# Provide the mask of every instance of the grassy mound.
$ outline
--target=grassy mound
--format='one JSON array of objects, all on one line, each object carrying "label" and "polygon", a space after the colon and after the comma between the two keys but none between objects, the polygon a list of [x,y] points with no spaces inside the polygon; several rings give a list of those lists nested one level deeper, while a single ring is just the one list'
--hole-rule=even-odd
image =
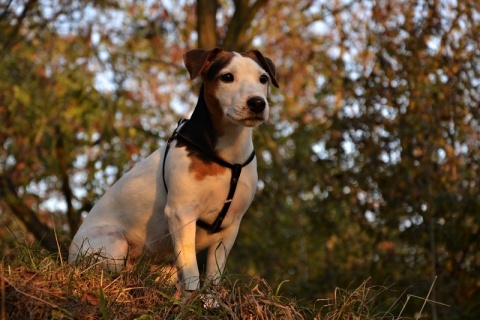
[{"label": "grassy mound", "polygon": [[[141,261],[118,274],[112,274],[95,265],[84,269],[71,266],[58,256],[54,256],[43,250],[29,247],[18,247],[3,257],[0,267],[2,304],[2,319],[197,319],[304,319],[309,310],[299,309],[295,302],[282,297],[273,291],[266,282],[258,278],[224,278],[219,286],[206,286],[186,300],[180,298],[179,291],[175,285],[170,283],[164,269]],[[214,300],[217,307],[207,306]]]},{"label": "grassy mound", "polygon": [[[30,247],[21,246],[8,252],[3,256],[0,266],[1,319],[177,319],[359,319],[408,319],[398,315],[402,305],[398,299],[384,301],[384,295],[390,289],[382,286],[369,286],[367,281],[354,290],[344,290],[337,288],[332,299],[318,300],[313,308],[302,307],[296,300],[279,295],[280,287],[274,290],[261,278],[242,276],[229,276],[224,278],[218,286],[206,285],[188,299],[181,299],[177,286],[168,281],[168,275],[163,268],[141,261],[118,274],[112,274],[95,265],[84,268],[77,268],[70,265],[59,256],[51,254],[43,250]],[[398,316],[391,314],[394,309]]]}]

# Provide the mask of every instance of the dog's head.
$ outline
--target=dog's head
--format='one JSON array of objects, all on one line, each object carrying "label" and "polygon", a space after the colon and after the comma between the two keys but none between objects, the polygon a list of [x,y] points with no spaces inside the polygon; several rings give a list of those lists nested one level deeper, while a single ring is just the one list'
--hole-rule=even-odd
[{"label": "dog's head", "polygon": [[204,82],[204,98],[208,108],[212,114],[249,127],[253,127],[268,119],[269,109],[267,100],[269,83],[279,87],[275,77],[275,67],[272,61],[264,56],[258,51],[254,50],[243,53],[229,52],[217,48],[212,50],[192,50],[184,54],[184,61],[192,80],[201,75]]}]

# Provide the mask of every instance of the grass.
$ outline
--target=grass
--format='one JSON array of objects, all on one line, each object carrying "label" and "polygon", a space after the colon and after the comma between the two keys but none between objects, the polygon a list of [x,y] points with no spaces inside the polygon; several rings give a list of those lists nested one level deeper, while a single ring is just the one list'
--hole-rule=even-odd
[{"label": "grass", "polygon": [[[164,268],[141,261],[118,274],[111,274],[97,266],[78,268],[69,265],[58,255],[53,255],[41,249],[27,246],[19,246],[3,255],[0,266],[1,320],[14,319],[135,319],[143,320],[162,319],[303,319],[330,320],[383,319],[399,320],[412,318],[402,317],[404,292],[397,298],[390,300],[392,289],[384,286],[370,286],[366,280],[358,287],[351,290],[336,288],[333,299],[319,299],[313,308],[302,307],[296,300],[280,295],[281,285],[274,290],[266,281],[258,277],[238,276],[226,276],[218,286],[206,285],[187,300],[181,299],[178,288],[170,282]],[[208,307],[207,303],[216,301],[217,307]]]}]

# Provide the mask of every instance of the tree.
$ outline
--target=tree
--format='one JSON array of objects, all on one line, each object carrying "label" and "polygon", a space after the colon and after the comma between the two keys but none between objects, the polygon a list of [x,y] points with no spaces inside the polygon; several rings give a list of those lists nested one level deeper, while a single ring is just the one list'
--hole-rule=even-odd
[{"label": "tree", "polygon": [[[0,154],[0,217],[9,226],[14,215],[52,251],[57,246],[49,216],[53,214],[57,233],[73,233],[81,217],[114,181],[168,138],[178,118],[188,116],[196,101],[182,63],[182,53],[191,48],[220,46],[239,51],[256,46],[278,66],[280,89],[271,92],[271,120],[254,132],[260,179],[256,199],[243,221],[238,241],[228,263],[232,273],[260,274],[273,284],[292,279],[282,288],[303,299],[316,299],[332,293],[335,286],[345,287],[370,277],[374,283],[391,282],[425,296],[435,274],[439,276],[434,298],[453,307],[431,309],[432,318],[475,319],[479,312],[478,270],[479,208],[479,92],[479,8],[474,0],[452,3],[445,1],[289,1],[214,1],[182,2],[173,7],[168,2],[141,5],[133,3],[68,1],[46,7],[37,1],[7,2],[1,13],[0,106],[0,142],[3,147]],[[53,198],[62,205],[54,210],[46,203]]]},{"label": "tree", "polygon": [[[49,214],[62,221],[66,216],[70,238],[79,226],[81,212],[88,212],[93,202],[141,156],[147,154],[156,146],[163,131],[158,119],[172,113],[166,106],[173,94],[168,91],[145,90],[146,84],[161,87],[165,80],[158,77],[158,70],[178,72],[177,63],[181,55],[168,60],[150,58],[165,45],[160,35],[167,30],[153,22],[166,12],[152,6],[153,17],[151,23],[142,18],[145,14],[140,7],[117,25],[112,25],[107,18],[119,16],[128,7],[122,8],[108,2],[69,1],[47,7],[36,1],[27,1],[18,11],[13,2],[8,2],[2,11],[2,38],[7,39],[3,44],[0,68],[2,72],[2,94],[0,98],[2,123],[8,124],[0,132],[2,148],[0,174],[2,205],[5,212],[14,214],[45,247],[56,252],[57,245]],[[62,203],[60,212],[49,212],[45,202],[53,198]],[[132,35],[143,34],[143,41],[135,41]],[[102,87],[102,78],[107,87]]]}]

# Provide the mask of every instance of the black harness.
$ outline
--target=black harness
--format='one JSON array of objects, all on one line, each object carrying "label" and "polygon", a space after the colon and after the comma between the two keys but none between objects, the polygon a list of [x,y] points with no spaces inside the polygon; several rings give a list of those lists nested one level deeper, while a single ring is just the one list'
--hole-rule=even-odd
[{"label": "black harness", "polygon": [[172,136],[168,139],[166,149],[164,154],[162,172],[162,177],[166,192],[168,193],[168,190],[165,178],[165,164],[167,155],[172,141],[176,139],[179,142],[198,153],[203,157],[224,167],[231,169],[232,173],[230,183],[230,188],[226,199],[222,208],[214,222],[211,224],[201,220],[196,221],[197,226],[207,230],[210,234],[218,233],[221,229],[222,222],[226,216],[234,196],[240,175],[243,167],[247,166],[255,157],[255,153],[253,150],[252,152],[247,160],[242,164],[237,164],[239,163],[232,164],[222,159],[210,151],[197,144],[184,135],[182,135],[180,131],[183,126],[188,120],[187,119],[183,119],[178,122],[177,128],[174,131]]}]

